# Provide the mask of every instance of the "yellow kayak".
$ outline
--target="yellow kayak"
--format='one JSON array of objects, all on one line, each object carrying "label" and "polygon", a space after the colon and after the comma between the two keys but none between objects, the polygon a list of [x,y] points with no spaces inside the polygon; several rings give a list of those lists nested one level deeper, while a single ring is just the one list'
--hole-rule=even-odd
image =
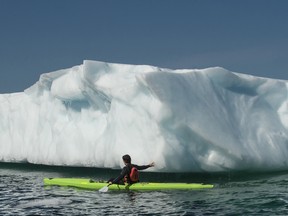
[{"label": "yellow kayak", "polygon": [[[131,185],[122,185],[114,184],[109,186],[109,190],[133,190],[146,191],[169,190],[189,190],[206,189],[210,189],[214,187],[212,184],[192,183],[154,183],[138,182],[140,183],[135,183]],[[73,187],[92,190],[98,190],[108,185],[107,184],[106,182],[100,182],[94,181],[90,179],[74,178],[44,178],[44,185],[47,186],[51,185],[58,186]]]}]

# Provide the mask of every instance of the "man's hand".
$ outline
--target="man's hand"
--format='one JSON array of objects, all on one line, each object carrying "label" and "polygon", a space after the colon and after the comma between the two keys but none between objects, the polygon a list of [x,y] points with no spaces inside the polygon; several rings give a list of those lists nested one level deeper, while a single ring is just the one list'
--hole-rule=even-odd
[{"label": "man's hand", "polygon": [[153,162],[149,164],[150,167],[154,167],[155,165],[155,163]]}]

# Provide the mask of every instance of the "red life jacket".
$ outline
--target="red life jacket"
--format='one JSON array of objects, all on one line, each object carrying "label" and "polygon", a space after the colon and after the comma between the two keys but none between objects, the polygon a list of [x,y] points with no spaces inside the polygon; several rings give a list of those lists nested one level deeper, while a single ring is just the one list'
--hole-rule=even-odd
[{"label": "red life jacket", "polygon": [[131,181],[134,182],[138,182],[139,180],[139,173],[136,167],[132,167],[129,175]]}]

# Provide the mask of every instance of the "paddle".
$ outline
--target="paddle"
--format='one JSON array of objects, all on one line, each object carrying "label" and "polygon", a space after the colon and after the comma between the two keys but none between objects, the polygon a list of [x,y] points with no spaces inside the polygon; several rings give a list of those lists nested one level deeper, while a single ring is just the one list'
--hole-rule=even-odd
[{"label": "paddle", "polygon": [[100,189],[99,188],[99,192],[105,193],[106,192],[107,192],[109,188],[107,188],[111,185],[109,184],[105,186]]}]

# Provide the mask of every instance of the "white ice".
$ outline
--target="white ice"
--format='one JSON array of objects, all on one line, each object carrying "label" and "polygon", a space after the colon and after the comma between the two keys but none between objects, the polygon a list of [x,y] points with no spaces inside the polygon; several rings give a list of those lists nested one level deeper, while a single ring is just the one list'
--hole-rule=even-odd
[{"label": "white ice", "polygon": [[84,61],[82,65],[41,75],[38,82],[22,93],[0,94],[0,162],[28,162],[38,164],[116,168],[123,166],[121,156],[127,153],[132,156],[132,163],[143,164],[155,161],[156,165],[153,171],[184,172],[209,172],[235,170],[288,170],[288,81],[256,77],[232,72],[218,67],[199,70],[197,69],[173,70],[144,65],[134,65],[116,64],[93,61]]}]

